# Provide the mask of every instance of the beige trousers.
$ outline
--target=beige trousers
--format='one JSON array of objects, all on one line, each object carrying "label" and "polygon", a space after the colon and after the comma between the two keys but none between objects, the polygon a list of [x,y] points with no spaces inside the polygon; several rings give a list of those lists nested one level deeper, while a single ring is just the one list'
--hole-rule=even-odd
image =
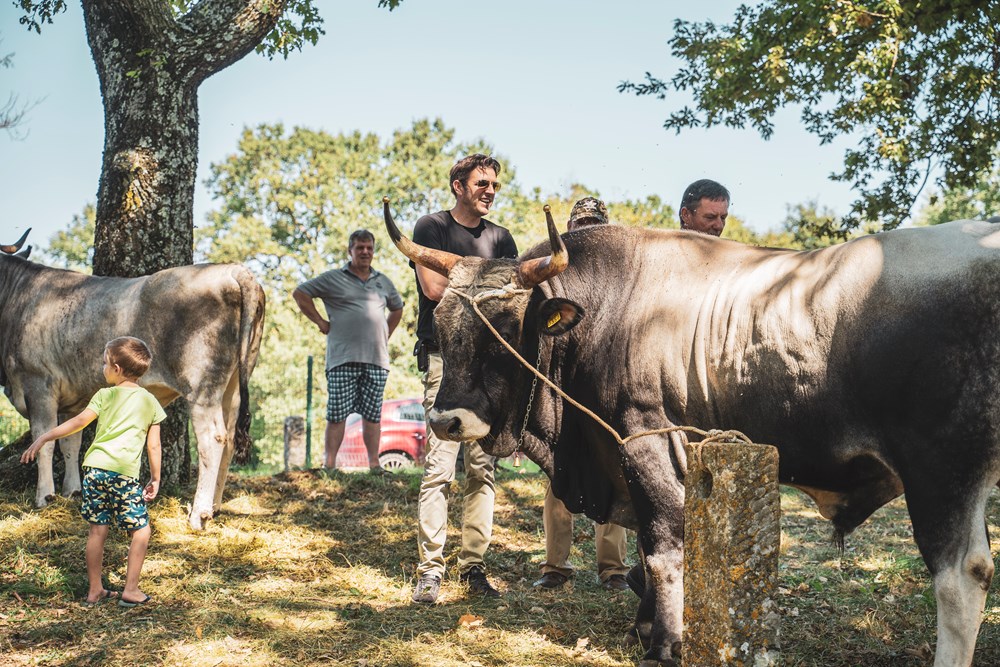
[{"label": "beige trousers", "polygon": [[[418,576],[429,574],[443,576],[445,569],[444,549],[447,530],[449,488],[456,475],[456,463],[461,443],[438,439],[428,426],[427,431],[427,454],[419,492],[418,509]],[[494,478],[495,458],[487,454],[474,442],[465,443],[465,468],[466,476],[461,537],[462,541],[457,563],[459,572],[464,573],[474,565],[483,565],[483,557],[491,541],[495,492]],[[442,375],[442,361],[439,353],[430,353],[428,370],[424,377],[424,408],[429,412],[437,395]]]},{"label": "beige trousers", "polygon": [[[563,502],[553,495],[550,484],[546,494],[543,509],[543,521],[546,545],[546,561],[541,565],[542,574],[554,571],[569,577],[573,575],[574,569],[569,561],[570,551],[573,541],[573,514],[568,510]],[[631,569],[623,563],[627,553],[627,536],[625,527],[614,524],[595,524],[596,553],[599,579],[603,582],[614,574],[624,575]]]}]

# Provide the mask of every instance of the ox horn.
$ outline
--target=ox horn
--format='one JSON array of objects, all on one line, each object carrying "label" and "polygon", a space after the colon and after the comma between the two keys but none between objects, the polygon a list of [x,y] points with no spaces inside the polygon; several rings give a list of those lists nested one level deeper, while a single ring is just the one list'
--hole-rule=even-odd
[{"label": "ox horn", "polygon": [[552,253],[549,257],[537,258],[520,263],[518,267],[518,279],[523,288],[529,289],[534,287],[565,270],[569,262],[568,252],[556,228],[549,206],[545,204],[544,208]]},{"label": "ox horn", "polygon": [[408,258],[416,264],[432,270],[446,277],[452,268],[462,257],[456,254],[441,250],[424,247],[403,236],[393,220],[389,208],[389,197],[383,198],[385,224],[390,237],[396,247]]},{"label": "ox horn", "polygon": [[15,244],[11,245],[0,245],[0,251],[9,254],[13,254],[17,252],[23,245],[27,237],[31,230],[31,227],[25,231],[21,237]]}]

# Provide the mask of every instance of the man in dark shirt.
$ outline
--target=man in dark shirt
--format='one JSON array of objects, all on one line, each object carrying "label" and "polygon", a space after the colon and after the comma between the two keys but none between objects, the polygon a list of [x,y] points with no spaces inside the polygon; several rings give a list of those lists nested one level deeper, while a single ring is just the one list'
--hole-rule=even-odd
[{"label": "man in dark shirt", "polygon": [[[543,523],[546,545],[546,558],[541,567],[542,575],[532,586],[546,590],[561,588],[574,574],[574,568],[569,560],[571,548],[574,541],[574,518],[563,502],[554,496],[550,484],[545,497],[543,507]],[[629,571],[624,562],[627,550],[626,528],[612,523],[602,524],[595,523],[595,538],[599,580],[605,589],[614,591],[627,590],[625,574]],[[567,225],[567,232],[608,223],[608,211],[603,201],[593,197],[584,197],[573,205]]]},{"label": "man in dark shirt", "polygon": [[[414,227],[413,241],[423,246],[447,251],[458,255],[488,258],[517,258],[517,248],[508,230],[485,219],[500,188],[497,178],[502,166],[491,156],[476,154],[460,159],[451,170],[450,181],[456,203],[453,209],[421,217]],[[462,443],[440,440],[427,428],[428,450],[419,494],[418,513],[418,579],[412,598],[414,602],[432,604],[436,602],[445,568],[444,553],[448,512],[448,489],[455,476],[456,461]],[[459,579],[467,584],[471,593],[499,598],[500,593],[487,581],[483,558],[491,539],[495,493],[494,482],[495,458],[485,453],[474,441],[465,444],[465,482],[461,549],[458,556]],[[424,408],[429,411],[437,395],[442,373],[442,362],[433,328],[433,311],[448,285],[446,277],[411,262],[416,272],[419,301],[417,336],[418,367],[424,372]]]}]

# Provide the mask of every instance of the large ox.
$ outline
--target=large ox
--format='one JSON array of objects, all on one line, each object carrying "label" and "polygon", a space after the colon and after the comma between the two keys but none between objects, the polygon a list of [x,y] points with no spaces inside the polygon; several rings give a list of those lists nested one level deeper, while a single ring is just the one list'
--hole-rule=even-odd
[{"label": "large ox", "polygon": [[674,665],[682,633],[683,463],[664,435],[639,437],[623,447],[582,412],[561,402],[540,383],[526,419],[532,376],[496,339],[474,311],[471,297],[497,331],[550,379],[624,435],[679,425],[740,430],[755,441],[780,447],[780,481],[807,491],[842,536],[884,504],[905,491],[916,542],[933,578],[938,610],[936,667],[969,666],[994,568],[984,524],[984,504],[1000,475],[1000,229],[985,222],[959,221],[937,227],[891,231],[811,253],[759,248],[689,232],[597,227],[559,237],[548,215],[550,241],[511,261],[463,258],[418,246],[401,236],[385,207],[386,225],[396,245],[413,260],[450,278],[450,287],[434,312],[445,372],[429,421],[442,438],[477,441],[498,457],[510,454],[518,444],[552,479],[554,492],[573,511],[637,528],[646,559],[646,588],[635,627],[649,644],[645,662]]},{"label": "large ox", "polygon": [[[198,480],[189,518],[192,527],[200,530],[220,504],[228,468],[235,447],[249,447],[249,413],[247,383],[258,356],[265,303],[263,290],[248,270],[240,265],[203,265],[178,267],[140,278],[97,277],[43,266],[12,255],[25,239],[12,246],[1,246],[0,261],[0,384],[16,409],[29,420],[34,438],[56,426],[58,413],[74,414],[85,408],[93,394],[103,385],[102,354],[104,342],[125,334],[146,340],[153,353],[153,364],[140,381],[164,406],[181,396],[188,400],[199,452]],[[67,466],[62,491],[67,496],[80,490],[79,463],[80,433],[59,442]],[[54,445],[50,443],[39,452],[36,503],[40,508],[55,496],[52,465]]]}]

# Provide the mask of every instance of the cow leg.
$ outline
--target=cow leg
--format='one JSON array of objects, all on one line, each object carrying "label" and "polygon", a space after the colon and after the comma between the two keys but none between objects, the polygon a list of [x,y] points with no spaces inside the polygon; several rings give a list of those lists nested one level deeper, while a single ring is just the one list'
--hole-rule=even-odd
[{"label": "cow leg", "polygon": [[82,439],[82,430],[59,440],[59,447],[64,459],[65,469],[63,483],[62,495],[66,497],[81,494],[81,486],[79,456]]},{"label": "cow leg", "polygon": [[[965,667],[971,665],[986,598],[995,570],[984,525],[986,499],[995,482],[963,484],[957,481],[944,485],[939,479],[931,484],[908,487],[906,496],[914,531],[914,538],[933,577],[937,609],[937,646],[934,667]],[[921,490],[911,492],[910,488]]]},{"label": "cow leg", "polygon": [[[44,507],[56,497],[53,473],[53,461],[55,442],[49,442],[38,452],[36,460],[37,468],[37,478],[35,506],[39,508]],[[54,404],[39,405],[33,404],[30,411],[29,420],[32,436],[35,440],[56,426],[56,409]]]},{"label": "cow leg", "polygon": [[[219,483],[219,475],[225,475],[224,460],[228,466],[228,459],[225,454],[227,447],[227,432],[222,410],[218,405],[210,406],[192,404],[190,408],[191,417],[197,441],[199,457],[196,490],[189,517],[189,523],[193,530],[201,530],[206,522],[213,518],[217,491],[221,494]],[[230,456],[232,448],[230,443]]]},{"label": "cow leg", "polygon": [[227,480],[229,467],[234,453],[236,426],[240,405],[238,374],[234,374],[224,393],[222,402],[226,440],[221,459],[216,482],[213,508],[215,512],[221,508],[224,489]]},{"label": "cow leg", "polygon": [[644,556],[646,576],[646,589],[636,617],[636,631],[641,641],[648,635],[648,647],[640,666],[679,666],[683,621],[683,522],[684,488],[677,476],[663,473],[674,469],[662,440],[640,439],[628,445],[623,467],[639,526],[639,537]]}]

